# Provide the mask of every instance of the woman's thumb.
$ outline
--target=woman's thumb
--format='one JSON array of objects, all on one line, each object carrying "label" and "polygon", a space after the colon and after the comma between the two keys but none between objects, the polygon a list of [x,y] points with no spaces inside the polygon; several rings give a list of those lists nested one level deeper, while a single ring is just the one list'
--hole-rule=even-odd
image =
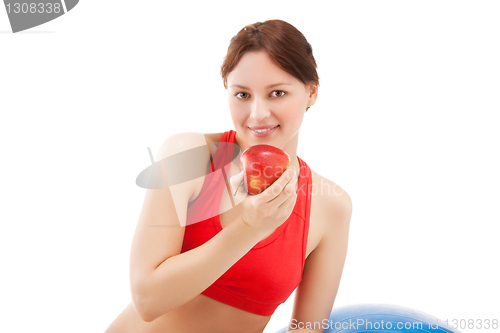
[{"label": "woman's thumb", "polygon": [[240,186],[243,186],[242,181],[243,183],[244,175],[244,170],[242,170],[237,174],[230,178],[231,185],[233,189],[233,196],[238,190]]},{"label": "woman's thumb", "polygon": [[235,174],[235,175],[231,177],[231,181],[236,181],[234,182],[241,181],[243,179],[244,175],[244,170],[242,170],[237,174]]}]

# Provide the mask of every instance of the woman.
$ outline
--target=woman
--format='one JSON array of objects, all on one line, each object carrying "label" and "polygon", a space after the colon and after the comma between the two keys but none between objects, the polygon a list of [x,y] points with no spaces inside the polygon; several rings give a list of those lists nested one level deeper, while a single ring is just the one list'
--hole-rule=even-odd
[{"label": "woman", "polygon": [[[333,182],[319,175],[297,156],[298,133],[306,112],[317,100],[319,82],[311,46],[296,28],[280,19],[248,25],[232,38],[221,72],[228,97],[230,112],[236,131],[206,134],[188,133],[177,134],[167,139],[156,156],[156,161],[201,146],[207,149],[206,159],[200,163],[184,162],[205,175],[193,181],[175,185],[167,175],[169,186],[164,190],[147,190],[144,203],[132,244],[130,271],[132,301],[107,329],[107,333],[148,332],[214,332],[219,333],[262,332],[275,310],[297,288],[292,316],[288,328],[294,332],[323,332],[333,306],[346,257],[349,227],[352,207],[349,195]],[[238,188],[243,176],[239,169],[239,159],[233,159],[234,147],[244,150],[256,144],[268,144],[280,148],[290,156],[290,167],[295,173],[286,173],[259,195],[248,196],[242,186]],[[172,224],[175,220],[176,227],[153,228],[160,225]]]}]

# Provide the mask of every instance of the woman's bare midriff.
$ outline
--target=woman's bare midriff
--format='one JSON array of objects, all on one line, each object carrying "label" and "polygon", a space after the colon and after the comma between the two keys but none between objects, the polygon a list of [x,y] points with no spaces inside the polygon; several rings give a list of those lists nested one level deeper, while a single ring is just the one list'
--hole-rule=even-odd
[{"label": "woman's bare midriff", "polygon": [[[217,333],[262,333],[271,316],[264,316],[245,311],[240,309],[212,299],[204,295],[200,294],[185,304],[163,315],[151,322],[145,322],[138,314],[131,303],[126,307],[107,329],[104,333],[161,333],[165,332],[188,333],[192,332]],[[312,194],[309,232],[307,246],[306,259],[318,244],[322,236],[323,226],[313,223],[318,212],[317,205]],[[230,224],[241,212],[238,206],[231,209],[232,205],[229,195],[222,195],[220,207],[220,221],[223,229]],[[201,191],[204,180],[203,176],[195,186],[193,202]],[[229,171],[229,177],[239,172],[239,166],[233,163]],[[311,169],[313,182],[317,181],[318,175]],[[213,139],[218,140],[221,133]]]},{"label": "woman's bare midriff", "polygon": [[207,333],[262,333],[271,316],[262,316],[245,311],[222,303],[200,294],[180,307],[167,313],[151,322],[146,322],[137,314],[131,302],[122,312],[108,328],[104,333],[169,333],[173,332],[180,333],[202,332]]}]

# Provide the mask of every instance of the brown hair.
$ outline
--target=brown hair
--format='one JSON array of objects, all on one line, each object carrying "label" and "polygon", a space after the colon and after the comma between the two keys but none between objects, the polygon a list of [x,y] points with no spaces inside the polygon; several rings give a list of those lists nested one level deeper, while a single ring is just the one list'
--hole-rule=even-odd
[{"label": "brown hair", "polygon": [[319,78],[316,70],[317,66],[312,52],[312,48],[302,33],[292,25],[282,20],[270,20],[263,22],[259,22],[245,26],[231,39],[227,54],[222,64],[220,73],[223,79],[224,86],[227,90],[227,76],[236,66],[238,62],[245,52],[262,50],[266,51],[275,64],[283,70],[293,76],[304,84],[315,83],[319,86]]}]

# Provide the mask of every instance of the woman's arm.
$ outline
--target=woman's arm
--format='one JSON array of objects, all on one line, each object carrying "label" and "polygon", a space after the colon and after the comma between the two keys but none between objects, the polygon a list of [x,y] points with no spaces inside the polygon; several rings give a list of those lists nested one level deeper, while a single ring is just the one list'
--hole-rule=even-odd
[{"label": "woman's arm", "polygon": [[[212,284],[255,245],[263,237],[238,218],[211,239],[198,247],[180,254],[182,247],[188,202],[194,191],[193,182],[168,187],[168,178],[166,189],[148,189],[133,239],[130,257],[130,274],[132,301],[135,309],[144,321],[150,322],[164,314],[188,302]],[[160,149],[157,160],[206,144],[204,135],[196,133],[182,133],[167,139]],[[205,173],[206,163],[200,162],[200,167]]]},{"label": "woman's arm", "polygon": [[260,241],[262,235],[258,235],[238,218],[205,243],[189,251],[171,257],[166,260],[145,278],[144,299],[144,308],[141,317],[146,321],[151,321],[191,300],[211,285],[243,256],[256,244]]},{"label": "woman's arm", "polygon": [[349,229],[352,210],[352,205],[349,195],[343,191],[341,195],[335,194],[321,196],[321,216],[327,227],[321,241],[308,257],[304,267],[303,278],[296,292],[292,317],[287,332],[300,333],[323,333],[327,325],[331,325],[328,321],[339,286],[347,252]]}]

